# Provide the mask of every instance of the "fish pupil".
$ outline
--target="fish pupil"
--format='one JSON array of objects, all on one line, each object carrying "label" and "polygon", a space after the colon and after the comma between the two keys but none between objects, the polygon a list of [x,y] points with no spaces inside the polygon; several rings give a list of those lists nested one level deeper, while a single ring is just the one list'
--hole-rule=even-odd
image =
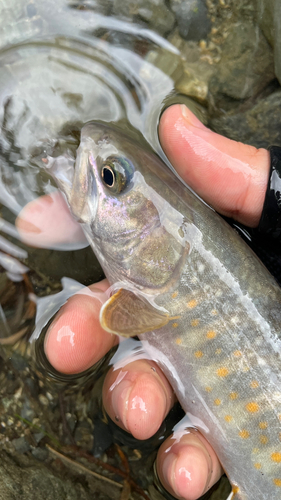
[{"label": "fish pupil", "polygon": [[115,175],[113,171],[110,167],[106,166],[103,166],[101,174],[102,174],[102,178],[105,184],[109,187],[113,187],[115,182]]}]

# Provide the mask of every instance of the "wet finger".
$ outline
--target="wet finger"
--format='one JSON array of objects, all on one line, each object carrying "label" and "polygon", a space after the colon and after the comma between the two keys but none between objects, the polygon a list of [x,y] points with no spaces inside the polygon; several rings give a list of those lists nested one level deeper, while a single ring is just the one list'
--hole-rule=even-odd
[{"label": "wet finger", "polygon": [[163,421],[175,402],[175,396],[171,387],[166,378],[156,364],[150,360],[141,359],[124,366],[123,368],[115,370],[113,367],[106,376],[103,388],[103,401],[105,409],[112,420],[125,430],[130,433],[136,438],[141,440],[148,439],[156,433]]},{"label": "wet finger", "polygon": [[163,113],[159,127],[159,135],[162,146],[167,156],[185,182],[207,202],[222,214],[235,219],[251,227],[257,226],[261,215],[268,178],[270,160],[268,151],[251,146],[236,142],[213,132],[202,124],[185,105],[173,105]]},{"label": "wet finger", "polygon": [[[79,373],[89,368],[102,358],[118,341],[118,337],[103,330],[99,321],[99,312],[102,304],[100,300],[91,295],[77,294],[70,298],[57,315],[46,335],[44,347],[45,347],[45,353],[49,361],[55,369],[62,373],[69,374]],[[88,288],[93,292],[99,294],[104,292],[108,287],[108,282],[105,280]]]},{"label": "wet finger", "polygon": [[201,433],[193,429],[186,429],[179,438],[174,435],[167,439],[162,445],[159,450],[156,465],[158,475],[161,482],[168,492],[176,498],[183,500],[196,500],[209,490],[219,479],[223,473],[221,466],[215,452]]},{"label": "wet finger", "polygon": [[83,244],[86,240],[84,234],[80,225],[74,220],[62,195],[58,190],[50,194],[42,196],[28,203],[22,210],[16,220],[16,226],[19,232],[22,241],[28,245],[43,248],[50,248],[57,247],[71,243]]}]

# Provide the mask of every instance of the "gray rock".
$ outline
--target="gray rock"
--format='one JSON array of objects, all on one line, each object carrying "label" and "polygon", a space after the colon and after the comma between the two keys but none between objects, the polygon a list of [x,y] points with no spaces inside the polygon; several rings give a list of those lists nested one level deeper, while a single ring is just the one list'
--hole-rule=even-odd
[{"label": "gray rock", "polygon": [[258,147],[267,147],[274,144],[276,145],[281,144],[281,118],[280,114],[281,102],[281,91],[278,91],[263,99],[251,109],[245,112],[238,113],[234,115],[227,115],[220,118],[216,118],[211,121],[210,125],[213,130],[232,139],[248,143]]},{"label": "gray rock", "polygon": [[274,55],[275,69],[276,75],[279,81],[280,84],[281,82],[281,5],[280,1],[275,1],[274,14]]},{"label": "gray rock", "polygon": [[128,18],[137,23],[143,22],[153,29],[162,35],[169,33],[172,29],[175,23],[175,17],[166,5],[164,0],[114,0],[113,7],[113,14],[117,17],[122,17],[128,19]]},{"label": "gray rock", "polygon": [[267,39],[272,46],[274,46],[274,8],[275,0],[258,0],[257,13],[258,11],[258,23]]},{"label": "gray rock", "polygon": [[34,458],[17,456],[16,460],[11,456],[2,450],[0,453],[0,500],[16,500],[14,499],[26,500],[89,500],[93,498],[92,493],[90,493],[76,480],[72,481],[64,477],[60,478],[54,475],[51,470],[37,462]]},{"label": "gray rock", "polygon": [[217,66],[217,70],[214,74],[210,81],[210,91],[215,98],[219,96],[227,96],[235,100],[245,99],[257,95],[275,77],[273,59],[273,53],[271,48],[258,26],[248,22],[240,22],[230,26],[226,40],[221,46],[222,52],[221,59]]},{"label": "gray rock", "polygon": [[48,455],[48,452],[46,448],[42,448],[38,447],[39,448],[33,448],[31,452],[34,458],[39,461],[43,462],[47,459]]},{"label": "gray rock", "polygon": [[205,0],[170,0],[171,10],[175,14],[180,35],[187,40],[200,40],[206,38],[211,28],[211,24]]},{"label": "gray rock", "polygon": [[12,443],[16,451],[21,454],[26,453],[30,450],[30,446],[25,437],[20,437],[13,440],[12,439]]}]

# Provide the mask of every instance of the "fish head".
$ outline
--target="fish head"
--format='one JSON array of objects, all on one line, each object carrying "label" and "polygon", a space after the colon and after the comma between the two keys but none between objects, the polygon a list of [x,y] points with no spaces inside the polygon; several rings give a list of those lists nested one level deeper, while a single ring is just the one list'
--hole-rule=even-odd
[{"label": "fish head", "polygon": [[100,122],[90,122],[83,127],[81,135],[81,142],[78,150],[71,190],[67,195],[68,202],[75,218],[81,223],[86,235],[106,274],[111,282],[122,279],[127,278],[132,282],[142,282],[142,286],[151,286],[155,277],[149,276],[140,270],[140,248],[148,254],[150,249],[154,248],[154,255],[150,251],[152,260],[160,258],[159,251],[154,245],[152,234],[158,235],[160,246],[164,244],[167,236],[163,234],[163,229],[161,221],[161,214],[167,203],[156,191],[156,187],[162,182],[162,164],[155,154],[117,128]]}]

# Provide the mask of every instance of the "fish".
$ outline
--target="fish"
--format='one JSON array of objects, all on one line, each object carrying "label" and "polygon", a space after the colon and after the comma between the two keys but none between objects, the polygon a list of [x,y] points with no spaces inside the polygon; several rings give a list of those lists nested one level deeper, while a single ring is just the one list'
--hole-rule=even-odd
[{"label": "fish", "polygon": [[144,141],[138,132],[124,129],[117,124],[95,121],[83,126],[74,170],[66,179],[53,169],[53,174],[66,198],[73,215],[81,224],[87,238],[111,285],[111,295],[101,308],[100,321],[104,329],[118,335],[139,336],[146,350],[159,365],[171,384],[184,410],[196,418],[201,431],[215,450],[232,486],[233,498],[241,500],[281,500],[281,289],[257,257],[241,238],[225,221],[189,189]]}]

